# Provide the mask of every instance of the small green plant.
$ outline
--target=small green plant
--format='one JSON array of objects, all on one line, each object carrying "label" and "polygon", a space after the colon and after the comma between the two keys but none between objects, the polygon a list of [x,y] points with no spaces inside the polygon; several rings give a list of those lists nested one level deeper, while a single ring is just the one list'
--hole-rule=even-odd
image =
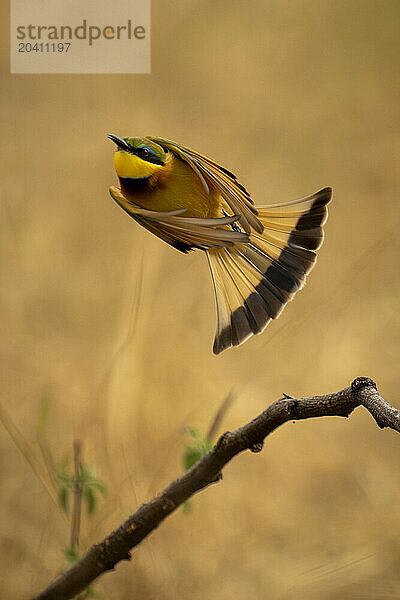
[{"label": "small green plant", "polygon": [[[94,513],[97,505],[97,499],[99,494],[106,496],[107,491],[105,483],[97,477],[94,470],[83,463],[81,456],[81,446],[78,442],[74,442],[74,453],[73,466],[69,455],[62,460],[60,467],[56,472],[56,478],[58,485],[58,497],[61,508],[68,514],[72,513],[71,518],[70,545],[63,550],[65,558],[70,565],[74,564],[80,559],[79,543],[82,506],[83,501],[86,505],[87,513],[89,516]],[[91,584],[79,597],[79,600],[97,597]]]},{"label": "small green plant", "polygon": [[[183,456],[183,465],[185,470],[189,469],[201,459],[206,454],[210,451],[213,446],[212,441],[205,436],[196,428],[187,428],[186,431],[189,436],[189,440],[186,445]],[[186,513],[190,512],[192,508],[192,504],[188,499],[183,505],[183,511]]]},{"label": "small green plant", "polygon": [[[94,469],[85,464],[82,459],[82,450],[80,442],[74,440],[73,449],[73,460],[69,454],[63,458],[59,467],[55,463],[46,435],[49,411],[49,399],[47,395],[43,395],[40,401],[37,422],[37,437],[44,464],[47,470],[47,474],[50,482],[49,487],[56,496],[55,500],[63,511],[70,517],[70,538],[69,545],[63,549],[64,556],[69,565],[75,564],[80,558],[80,529],[82,513],[82,503],[86,504],[86,511],[89,516],[93,515],[96,509],[99,495],[106,496],[107,491],[105,483],[97,477]],[[99,597],[95,592],[91,584],[85,591],[78,596],[78,600]]]},{"label": "small green plant", "polygon": [[80,465],[78,472],[78,476],[72,471],[70,458],[66,457],[62,462],[60,468],[57,472],[57,478],[59,486],[58,495],[60,504],[64,511],[68,514],[70,509],[71,499],[78,488],[81,495],[82,499],[86,505],[87,515],[92,515],[95,511],[97,504],[98,493],[105,497],[107,493],[106,485],[102,480],[97,477],[94,470],[85,465]]},{"label": "small green plant", "polygon": [[212,449],[213,443],[196,428],[187,428],[187,432],[189,436],[189,440],[186,446],[183,457],[183,465],[186,471],[190,468]]},{"label": "small green plant", "polygon": [[[189,438],[183,454],[183,465],[185,470],[189,469],[201,459],[206,454],[213,448],[213,441],[218,430],[226,413],[229,409],[234,399],[235,398],[232,389],[224,399],[217,411],[211,423],[208,431],[206,435],[202,434],[197,428],[185,428]],[[189,512],[193,506],[190,501],[186,501],[183,505],[183,512]]]}]

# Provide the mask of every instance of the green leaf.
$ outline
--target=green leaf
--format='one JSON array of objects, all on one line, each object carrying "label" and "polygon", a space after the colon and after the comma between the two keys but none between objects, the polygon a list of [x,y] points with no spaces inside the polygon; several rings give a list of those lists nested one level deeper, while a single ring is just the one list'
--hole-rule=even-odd
[{"label": "green leaf", "polygon": [[98,490],[105,498],[107,495],[107,489],[106,485],[103,481],[99,479],[94,479],[96,480],[91,481],[89,485],[92,487],[96,488],[97,492]]},{"label": "green leaf", "polygon": [[196,428],[187,427],[186,430],[190,437],[191,437],[195,440],[196,440],[202,437],[201,436],[200,431]]},{"label": "green leaf", "polygon": [[96,507],[96,499],[95,494],[92,488],[86,485],[83,489],[83,497],[86,503],[88,515],[92,515]]},{"label": "green leaf", "polygon": [[64,556],[70,565],[71,564],[75,564],[78,560],[80,557],[79,553],[76,549],[67,547],[69,548],[64,548],[63,552]]},{"label": "green leaf", "polygon": [[69,493],[70,491],[68,487],[64,486],[60,486],[58,493],[59,501],[62,508],[67,514],[69,510]]},{"label": "green leaf", "polygon": [[95,471],[91,468],[86,465],[82,465],[82,479],[84,480],[88,480],[95,479]]},{"label": "green leaf", "polygon": [[212,441],[207,439],[204,439],[203,451],[203,455],[207,454],[213,447],[214,445]]},{"label": "green leaf", "polygon": [[189,446],[188,446],[185,450],[183,458],[183,462],[185,470],[186,470],[190,469],[193,465],[201,459],[202,455],[200,449]]},{"label": "green leaf", "polygon": [[183,464],[185,469],[187,470],[193,466],[197,462],[213,447],[213,443],[202,435],[198,429],[194,428],[188,428],[187,431],[191,439],[187,445],[183,457]]},{"label": "green leaf", "polygon": [[67,473],[62,471],[58,471],[56,474],[58,481],[65,485],[69,486],[67,487],[72,487],[74,480],[73,476],[72,476]]}]

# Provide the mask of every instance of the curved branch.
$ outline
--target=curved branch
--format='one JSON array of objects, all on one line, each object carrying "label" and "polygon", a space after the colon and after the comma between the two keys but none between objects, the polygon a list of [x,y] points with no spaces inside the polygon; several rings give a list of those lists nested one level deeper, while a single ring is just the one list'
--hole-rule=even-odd
[{"label": "curved branch", "polygon": [[221,436],[211,451],[190,469],[174,481],[160,494],[149,502],[143,505],[120,526],[102,541],[96,544],[73,566],[61,575],[43,591],[36,596],[34,600],[66,600],[72,598],[103,573],[114,568],[120,560],[131,560],[130,551],[155,529],[168,515],[197,492],[222,478],[221,470],[233,457],[247,449],[257,453],[262,450],[264,439],[284,422],[326,416],[340,416],[347,417],[358,406],[362,405],[370,412],[380,428],[388,427],[400,433],[400,411],[390,405],[379,395],[375,384],[370,378],[357,378],[352,382],[351,386],[333,394],[304,398],[293,398],[286,396],[272,404],[251,422],[232,432],[227,432]]}]

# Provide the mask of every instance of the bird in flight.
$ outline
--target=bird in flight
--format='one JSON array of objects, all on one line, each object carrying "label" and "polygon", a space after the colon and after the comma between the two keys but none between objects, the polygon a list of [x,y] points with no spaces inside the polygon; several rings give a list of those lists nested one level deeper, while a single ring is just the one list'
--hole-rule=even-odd
[{"label": "bird in flight", "polygon": [[305,283],[306,276],[316,261],[316,251],[322,244],[324,233],[322,228],[327,218],[327,206],[333,191],[327,187],[306,198],[283,203],[256,207],[247,191],[232,172],[197,152],[170,140],[157,137],[121,137],[111,134],[107,137],[116,144],[114,163],[120,187],[110,186],[110,195],[121,208],[142,226],[184,254],[197,248],[205,252],[211,272],[216,305],[216,333],[212,352],[217,354],[232,346],[237,346],[254,334],[262,333],[269,321],[279,315],[286,304]]}]

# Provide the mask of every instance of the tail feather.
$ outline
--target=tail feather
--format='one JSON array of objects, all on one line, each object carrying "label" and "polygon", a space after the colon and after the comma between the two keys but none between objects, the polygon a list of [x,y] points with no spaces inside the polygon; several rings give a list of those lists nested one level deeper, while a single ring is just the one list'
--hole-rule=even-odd
[{"label": "tail feather", "polygon": [[324,235],[322,227],[327,217],[327,205],[331,198],[331,188],[326,188],[304,199],[284,204],[258,208],[258,217],[264,228],[263,234],[251,233],[249,243],[239,244],[226,248],[208,249],[207,255],[212,277],[216,301],[217,327],[213,350],[217,354],[228,348],[242,343],[253,334],[261,333],[270,321],[278,316],[286,304],[305,283],[306,276],[314,265],[316,258],[316,250],[321,246]]}]

